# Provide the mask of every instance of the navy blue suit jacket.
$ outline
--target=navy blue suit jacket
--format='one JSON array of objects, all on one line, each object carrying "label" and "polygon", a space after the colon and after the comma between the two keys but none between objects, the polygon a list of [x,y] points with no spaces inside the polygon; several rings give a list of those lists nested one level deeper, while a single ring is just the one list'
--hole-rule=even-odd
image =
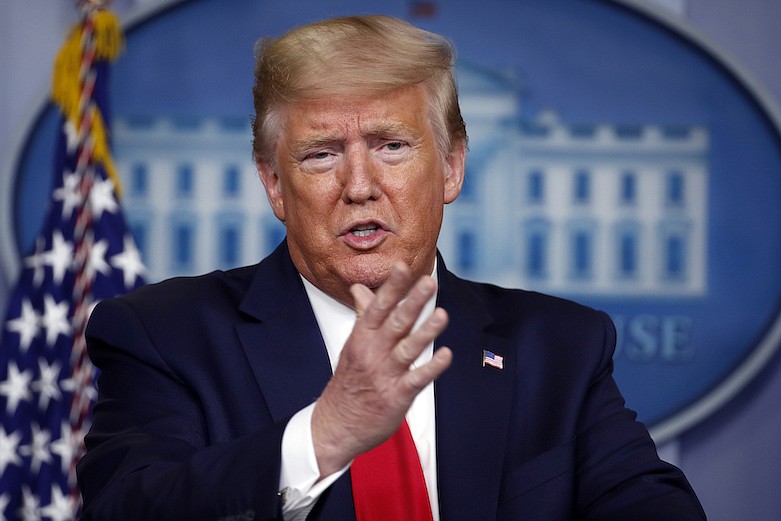
[{"label": "navy blue suit jacket", "polygon": [[[194,278],[174,279],[98,305],[87,330],[90,357],[101,371],[93,426],[87,438],[87,453],[78,465],[79,483],[85,503],[83,519],[116,519],[261,520],[281,518],[278,488],[281,437],[289,417],[317,398],[332,374],[324,345],[302,284],[284,244],[258,265]],[[465,281],[446,271],[440,259],[438,304],[448,311],[451,323],[436,343],[453,349],[453,365],[435,382],[438,484],[442,520],[672,520],[705,519],[699,503],[679,470],[659,460],[646,430],[626,407],[611,375],[615,331],[607,315],[554,297]],[[349,472],[321,497],[309,519],[354,521]],[[505,357],[503,370],[481,365],[484,348]]]}]

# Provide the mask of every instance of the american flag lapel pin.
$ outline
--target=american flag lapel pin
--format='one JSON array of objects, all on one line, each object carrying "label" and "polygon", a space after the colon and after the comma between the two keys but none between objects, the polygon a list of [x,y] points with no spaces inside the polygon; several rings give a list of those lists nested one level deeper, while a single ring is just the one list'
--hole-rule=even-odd
[{"label": "american flag lapel pin", "polygon": [[503,369],[503,356],[499,355],[487,350],[483,350],[482,363],[483,368],[487,365],[494,367],[498,369]]}]

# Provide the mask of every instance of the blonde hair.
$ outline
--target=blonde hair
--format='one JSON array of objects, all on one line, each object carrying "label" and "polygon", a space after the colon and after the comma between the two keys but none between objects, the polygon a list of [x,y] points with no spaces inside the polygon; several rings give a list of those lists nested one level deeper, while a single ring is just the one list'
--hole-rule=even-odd
[{"label": "blonde hair", "polygon": [[274,149],[279,130],[279,109],[284,103],[320,99],[331,96],[383,94],[407,85],[422,85],[426,94],[429,116],[440,153],[445,158],[456,142],[467,140],[466,130],[459,108],[456,83],[453,74],[455,51],[451,43],[442,36],[419,29],[403,21],[388,16],[370,15],[331,19],[296,28],[277,39],[265,38],[256,43],[255,83],[253,89],[255,116],[253,123],[253,154],[256,160],[274,164]]}]

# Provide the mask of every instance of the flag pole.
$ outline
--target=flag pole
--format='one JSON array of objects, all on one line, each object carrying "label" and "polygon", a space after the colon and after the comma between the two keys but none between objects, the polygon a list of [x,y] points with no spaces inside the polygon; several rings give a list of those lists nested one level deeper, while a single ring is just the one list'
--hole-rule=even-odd
[{"label": "flag pole", "polygon": [[[72,299],[72,317],[73,345],[71,353],[71,379],[74,385],[69,416],[72,432],[83,432],[94,396],[94,369],[88,358],[84,334],[93,301],[90,291],[91,281],[87,267],[93,245],[94,236],[91,232],[92,214],[90,204],[81,204],[77,212],[73,238],[75,246],[73,268],[75,275]],[[96,76],[93,66],[96,55],[97,41],[95,30],[97,16],[107,2],[91,1],[79,1],[83,16],[80,42],[81,46],[78,80],[78,102],[75,121],[71,122],[77,131],[76,147],[78,151],[75,172],[79,179],[78,192],[82,201],[87,201],[93,188],[95,172],[93,164],[96,140],[106,139],[106,131],[95,134],[94,130],[99,124],[99,111],[93,98]],[[68,482],[75,500],[79,499],[76,483],[76,465],[84,450],[83,440],[70,465],[68,476]]]}]

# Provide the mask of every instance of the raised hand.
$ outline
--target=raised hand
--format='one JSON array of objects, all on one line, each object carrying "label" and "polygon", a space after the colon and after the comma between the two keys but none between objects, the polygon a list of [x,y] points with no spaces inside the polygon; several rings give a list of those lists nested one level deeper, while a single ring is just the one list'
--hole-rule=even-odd
[{"label": "raised hand", "polygon": [[413,328],[427,301],[435,294],[436,285],[431,277],[422,277],[416,282],[412,280],[410,269],[402,262],[394,264],[385,283],[374,293],[363,285],[354,285],[351,289],[358,318],[354,328],[343,349],[334,374],[316,403],[312,419],[312,436],[321,476],[326,476],[342,468],[356,456],[382,443],[397,429],[417,394],[449,367],[453,353],[446,347],[439,348],[428,363],[414,369],[409,368],[423,350],[444,330],[448,319],[446,311],[438,307],[413,333]]}]

